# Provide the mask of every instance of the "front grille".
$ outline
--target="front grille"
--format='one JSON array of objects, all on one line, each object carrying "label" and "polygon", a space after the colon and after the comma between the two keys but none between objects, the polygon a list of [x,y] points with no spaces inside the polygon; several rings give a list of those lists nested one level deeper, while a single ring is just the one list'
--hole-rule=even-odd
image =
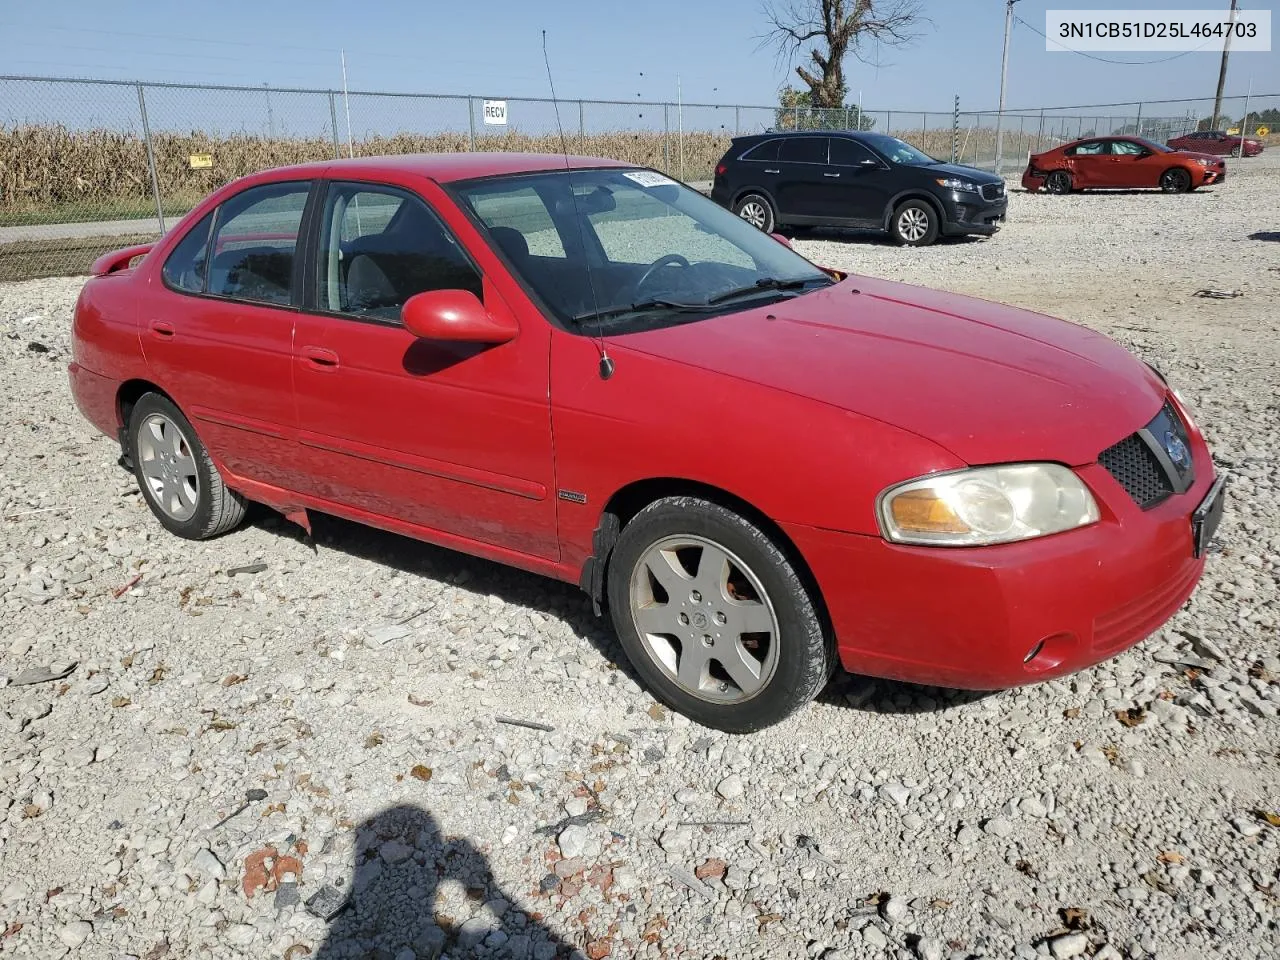
[{"label": "front grille", "polygon": [[1135,432],[1101,453],[1099,461],[1123,487],[1136,503],[1143,509],[1153,506],[1163,500],[1174,492],[1171,481],[1159,461],[1141,436]]},{"label": "front grille", "polygon": [[1003,183],[991,184],[982,185],[981,190],[981,195],[985,201],[996,201],[1005,195],[1005,187]]}]

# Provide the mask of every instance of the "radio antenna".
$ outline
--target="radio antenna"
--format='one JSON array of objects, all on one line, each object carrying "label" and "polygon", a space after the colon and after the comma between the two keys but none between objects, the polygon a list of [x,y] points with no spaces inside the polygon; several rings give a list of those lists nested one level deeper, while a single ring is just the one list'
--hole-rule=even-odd
[{"label": "radio antenna", "polygon": [[564,161],[570,196],[579,230],[579,238],[582,249],[587,282],[596,316],[596,336],[595,341],[599,355],[599,372],[601,379],[607,380],[612,377],[615,367],[613,359],[608,356],[606,343],[603,335],[599,304],[592,276],[585,237],[585,227],[577,203],[577,196],[574,190],[568,148],[561,120],[547,48],[547,32],[542,29],[542,47],[546,69]]}]

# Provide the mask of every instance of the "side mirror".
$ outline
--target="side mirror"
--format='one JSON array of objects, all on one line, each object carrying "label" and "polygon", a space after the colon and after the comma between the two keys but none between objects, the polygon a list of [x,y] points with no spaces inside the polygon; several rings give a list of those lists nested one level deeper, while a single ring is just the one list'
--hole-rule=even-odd
[{"label": "side mirror", "polygon": [[425,291],[408,298],[402,309],[402,321],[409,332],[420,339],[497,345],[511,341],[519,331],[513,320],[495,318],[472,292],[456,289]]},{"label": "side mirror", "polygon": [[776,232],[769,235],[778,242],[789,248],[793,247],[790,240],[781,234]]}]

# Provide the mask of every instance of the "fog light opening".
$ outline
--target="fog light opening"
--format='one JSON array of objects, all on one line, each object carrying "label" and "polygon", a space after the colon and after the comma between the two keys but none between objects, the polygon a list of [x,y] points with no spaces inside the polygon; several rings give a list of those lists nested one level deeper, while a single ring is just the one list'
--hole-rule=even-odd
[{"label": "fog light opening", "polygon": [[1028,652],[1024,658],[1024,664],[1028,664],[1043,651],[1045,640],[1041,640],[1034,645]]}]

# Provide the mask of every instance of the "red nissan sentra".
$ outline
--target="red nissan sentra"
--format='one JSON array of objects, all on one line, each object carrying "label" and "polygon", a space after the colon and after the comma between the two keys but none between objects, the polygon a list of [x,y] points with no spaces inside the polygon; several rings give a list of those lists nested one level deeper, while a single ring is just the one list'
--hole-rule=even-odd
[{"label": "red nissan sentra", "polygon": [[658,698],[705,725],[745,733],[776,722],[814,697],[835,669],[952,687],[994,689],[1061,676],[1117,654],[1160,627],[1192,594],[1223,505],[1223,487],[1201,433],[1162,376],[1107,338],[1076,325],[996,304],[822,269],[702,196],[656,172],[605,160],[517,154],[458,154],[341,161],[265,171],[217,190],[159,243],[102,257],[76,305],[71,386],[83,415],[119,442],[157,519],[173,533],[198,540],[232,530],[256,500],[305,525],[315,509],[579,584],[608,613],[635,668]]}]

